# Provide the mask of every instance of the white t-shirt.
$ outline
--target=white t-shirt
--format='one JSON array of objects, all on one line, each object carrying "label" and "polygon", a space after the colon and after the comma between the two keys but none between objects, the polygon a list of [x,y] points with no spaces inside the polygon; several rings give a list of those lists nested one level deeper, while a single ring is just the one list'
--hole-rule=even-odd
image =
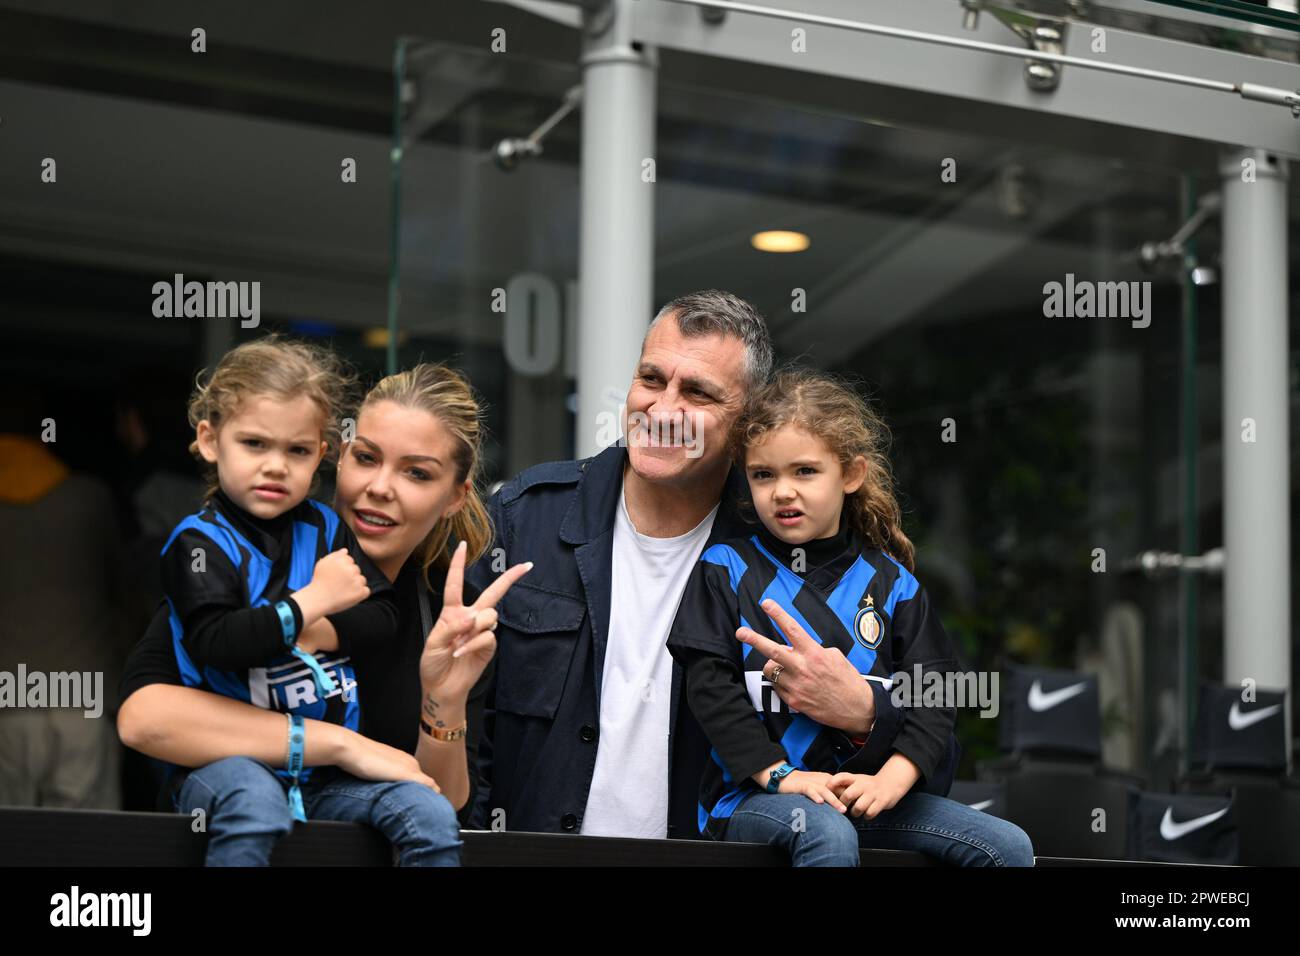
[{"label": "white t-shirt", "polygon": [[718,510],[716,506],[694,529],[679,537],[659,538],[638,534],[628,515],[624,494],[620,493],[612,544],[611,608],[601,687],[596,764],[580,832],[585,835],[666,838],[669,797],[668,765],[672,664],[666,643],[684,588],[710,534]]}]

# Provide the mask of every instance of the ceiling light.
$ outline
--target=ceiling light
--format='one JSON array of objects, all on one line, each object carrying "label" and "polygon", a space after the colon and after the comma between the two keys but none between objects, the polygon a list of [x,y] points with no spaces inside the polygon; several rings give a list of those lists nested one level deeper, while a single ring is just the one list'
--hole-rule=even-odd
[{"label": "ceiling light", "polygon": [[792,231],[773,230],[756,233],[751,238],[751,246],[760,251],[778,253],[788,253],[805,251],[810,245],[810,239],[806,234]]}]

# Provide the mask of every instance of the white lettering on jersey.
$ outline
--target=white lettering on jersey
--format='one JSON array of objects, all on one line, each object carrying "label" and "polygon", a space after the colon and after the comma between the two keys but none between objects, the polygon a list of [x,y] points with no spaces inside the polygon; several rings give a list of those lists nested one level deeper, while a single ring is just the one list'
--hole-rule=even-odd
[{"label": "white lettering on jersey", "polygon": [[793,714],[799,713],[784,702],[768,680],[764,678],[762,671],[752,671],[746,670],[745,674],[747,690],[752,703],[756,710],[762,713],[782,713]]},{"label": "white lettering on jersey", "polygon": [[286,709],[292,710],[304,704],[316,703],[317,699],[314,679],[310,677],[283,685],[282,689],[285,696]]},{"label": "white lettering on jersey", "polygon": [[[282,711],[291,711],[305,704],[315,704],[320,700],[314,678],[309,670],[299,662],[293,662],[268,669],[260,669],[264,687],[261,691],[273,699],[273,708]],[[356,681],[346,674],[345,664],[351,659],[347,657],[328,658],[317,656],[323,668],[335,681],[335,690],[326,695],[326,699],[341,696],[349,703],[356,699]],[[254,670],[250,670],[250,693],[255,699],[258,692],[254,679]]]}]

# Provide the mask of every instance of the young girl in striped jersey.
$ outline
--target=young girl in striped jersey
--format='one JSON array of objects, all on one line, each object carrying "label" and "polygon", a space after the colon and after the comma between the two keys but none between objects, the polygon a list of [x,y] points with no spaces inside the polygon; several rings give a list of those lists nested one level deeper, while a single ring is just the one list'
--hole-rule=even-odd
[{"label": "young girl in striped jersey", "polygon": [[955,651],[914,572],[914,548],[904,533],[884,447],[885,425],[849,387],[819,372],[797,369],[783,372],[752,397],[737,426],[736,456],[744,468],[759,523],[753,535],[713,546],[704,553],[686,588],[667,646],[685,668],[688,702],[714,747],[700,787],[700,831],[715,839],[776,844],[790,852],[794,865],[857,865],[860,847],[912,849],[956,865],[1033,865],[1032,847],[1022,829],[944,797],[951,782],[934,777],[953,741],[955,710],[952,706],[906,707],[899,726],[866,728],[863,738],[815,722],[781,698],[781,675],[806,653],[836,648],[868,683],[879,711],[889,707],[890,674],[956,670]]},{"label": "young girl in striped jersey", "polygon": [[454,810],[430,778],[389,782],[356,779],[335,766],[304,767],[307,718],[359,729],[366,688],[358,688],[353,662],[393,645],[399,621],[393,585],[368,558],[350,529],[331,508],[309,497],[323,456],[339,447],[339,412],[346,407],[349,381],[332,351],[270,335],[243,344],[227,353],[191,398],[188,414],[196,435],[190,449],[212,467],[203,509],[179,522],[162,550],[161,569],[175,656],[183,683],[285,714],[285,771],[247,756],[223,758],[170,781],[176,810],[205,816],[208,866],[266,865],[278,838],[309,817],[369,823],[390,839],[403,866],[456,866],[461,844]]}]

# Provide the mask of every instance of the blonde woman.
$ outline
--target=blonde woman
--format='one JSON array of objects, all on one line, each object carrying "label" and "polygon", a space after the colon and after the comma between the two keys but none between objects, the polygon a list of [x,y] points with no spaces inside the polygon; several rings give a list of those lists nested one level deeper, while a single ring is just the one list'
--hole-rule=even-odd
[{"label": "blonde woman", "polygon": [[[350,660],[359,689],[360,723],[358,731],[325,720],[303,720],[302,766],[333,767],[358,780],[353,791],[341,785],[333,787],[334,802],[362,801],[363,781],[410,782],[439,791],[454,810],[463,808],[472,791],[466,751],[472,752],[478,726],[466,726],[472,716],[469,694],[495,651],[496,603],[529,566],[510,568],[472,604],[464,604],[461,589],[464,565],[481,554],[492,533],[475,484],[481,436],[480,412],[466,380],[442,366],[424,365],[382,380],[365,398],[356,416],[355,433],[339,457],[335,509],[370,563],[391,583],[396,606],[396,634],[391,640],[359,640],[330,613],[304,624],[297,645],[307,653],[336,650]],[[129,658],[124,675],[118,729],[125,744],[179,768],[205,767],[230,758],[252,759],[274,769],[284,768],[290,756],[284,715],[185,684],[163,608]],[[287,817],[252,824],[269,845],[293,825]],[[173,807],[186,786],[187,774],[179,772],[171,780]]]}]

